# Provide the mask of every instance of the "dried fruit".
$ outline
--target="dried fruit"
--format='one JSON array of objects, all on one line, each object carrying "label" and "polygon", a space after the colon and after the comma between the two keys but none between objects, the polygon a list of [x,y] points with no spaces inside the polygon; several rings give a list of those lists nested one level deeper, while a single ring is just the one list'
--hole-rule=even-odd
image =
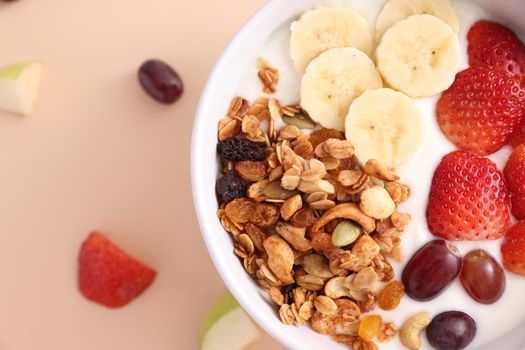
[{"label": "dried fruit", "polygon": [[240,136],[235,137],[225,141],[217,143],[217,151],[220,156],[227,160],[238,161],[242,161],[246,160],[251,161],[263,161],[265,158],[265,148],[261,145],[251,141],[245,138]]},{"label": "dried fruit", "polygon": [[227,203],[237,198],[245,197],[247,188],[247,184],[240,178],[236,175],[234,171],[227,171],[222,177],[217,180],[216,185],[216,194],[218,199],[220,203]]},{"label": "dried fruit", "polygon": [[264,178],[266,174],[266,162],[240,161],[235,164],[235,169],[237,172],[244,180],[253,182],[258,181]]},{"label": "dried fruit", "polygon": [[256,211],[256,206],[255,202],[245,198],[238,198],[228,203],[225,207],[225,212],[229,219],[236,223],[246,223],[250,221],[254,215],[255,209]]},{"label": "dried fruit", "polygon": [[309,207],[304,207],[298,211],[291,217],[290,221],[292,225],[296,227],[303,228],[309,227],[314,224],[317,219],[313,210]]},{"label": "dried fruit", "polygon": [[405,292],[405,287],[401,281],[393,281],[383,287],[381,291],[379,292],[377,301],[380,308],[384,310],[392,310],[396,308],[399,304]]},{"label": "dried fruit", "polygon": [[382,324],[382,320],[381,316],[377,315],[367,315],[362,318],[360,324],[358,333],[361,338],[366,341],[370,341],[375,338],[379,331]]},{"label": "dried fruit", "polygon": [[175,70],[163,61],[156,59],[151,59],[143,63],[140,68],[138,74],[140,83],[144,90],[153,98],[159,102],[166,104],[171,104],[178,100],[181,96],[183,92],[183,86],[182,79]]},{"label": "dried fruit", "polygon": [[402,280],[405,286],[407,295],[413,299],[420,301],[427,301],[435,298],[445,290],[459,274],[462,264],[462,259],[457,248],[443,240],[435,240],[428,243],[418,250],[407,264],[402,275]]},{"label": "dried fruit", "polygon": [[430,344],[435,348],[439,350],[448,350],[450,349],[459,350],[463,349],[469,345],[475,336],[477,328],[475,321],[470,316],[463,312],[457,311],[450,311],[439,314],[434,318],[426,329],[427,338]]},{"label": "dried fruit", "polygon": [[[255,211],[251,217],[251,222],[260,227],[268,227],[276,224],[279,219],[280,213],[279,208],[273,205],[269,204],[262,203],[258,203],[255,207]],[[250,210],[254,210],[251,207]]]},{"label": "dried fruit", "polygon": [[345,138],[343,134],[339,131],[334,129],[321,128],[311,133],[309,139],[314,149],[320,144],[324,142],[329,139],[335,139],[344,140]]}]

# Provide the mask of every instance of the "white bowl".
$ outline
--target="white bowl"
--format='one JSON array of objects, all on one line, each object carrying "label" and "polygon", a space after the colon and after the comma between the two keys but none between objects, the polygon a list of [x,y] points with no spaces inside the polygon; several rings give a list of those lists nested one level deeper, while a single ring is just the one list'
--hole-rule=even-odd
[{"label": "white bowl", "polygon": [[[232,293],[249,315],[267,332],[289,349],[319,350],[336,350],[349,348],[337,344],[328,337],[317,334],[306,327],[298,327],[284,326],[280,321],[275,308],[269,300],[265,292],[258,288],[250,276],[246,273],[238,259],[233,253],[233,247],[230,235],[225,232],[216,216],[218,206],[215,195],[215,183],[218,172],[216,149],[217,122],[223,117],[232,97],[236,95],[238,84],[248,66],[253,64],[262,46],[277,28],[308,9],[327,0],[271,0],[252,17],[235,36],[222,55],[215,67],[204,90],[194,125],[192,144],[191,166],[194,203],[203,237],[216,268]],[[495,349],[516,350],[525,349],[525,342],[523,336],[525,324],[517,329],[490,344],[484,346],[478,350],[491,350]],[[524,12],[523,0],[507,0],[521,7]],[[516,10],[507,12],[516,15]],[[492,0],[479,0],[486,2]]]}]

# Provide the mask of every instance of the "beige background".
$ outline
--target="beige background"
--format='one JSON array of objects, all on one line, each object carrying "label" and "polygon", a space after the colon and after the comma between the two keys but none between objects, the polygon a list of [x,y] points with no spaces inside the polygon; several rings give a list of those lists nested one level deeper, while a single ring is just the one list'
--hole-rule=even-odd
[{"label": "beige background", "polygon": [[[0,65],[31,59],[40,59],[46,67],[41,96],[34,117],[22,118],[0,113],[0,349],[5,350],[140,350],[197,349],[197,332],[206,311],[226,290],[210,261],[200,237],[192,205],[189,165],[191,130],[195,110],[202,87],[218,55],[238,28],[265,1],[261,0],[149,0],[102,0],[82,1],[60,0],[21,0],[11,3],[0,2]],[[76,259],[80,243],[92,229],[102,230],[119,245],[157,269],[159,278],[145,294],[127,307],[119,310],[109,310],[84,300],[76,289]],[[146,58],[163,58],[183,76],[186,90],[183,99],[173,106],[159,105],[142,92],[136,80],[136,69]],[[268,336],[255,349],[281,349]]]}]

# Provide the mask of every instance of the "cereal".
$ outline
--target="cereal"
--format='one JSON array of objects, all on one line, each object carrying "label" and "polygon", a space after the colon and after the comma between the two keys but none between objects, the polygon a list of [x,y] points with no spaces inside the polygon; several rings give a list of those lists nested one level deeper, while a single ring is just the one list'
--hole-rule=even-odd
[{"label": "cereal", "polygon": [[[410,215],[398,211],[397,205],[408,198],[410,191],[408,187],[397,182],[400,177],[373,159],[361,166],[355,158],[353,145],[340,131],[321,128],[310,133],[304,129],[315,126],[298,105],[281,106],[277,99],[260,98],[252,104],[237,96],[231,103],[226,117],[219,122],[218,140],[223,142],[219,153],[225,174],[247,184],[227,198],[217,212],[221,224],[232,236],[235,254],[240,258],[245,269],[269,295],[277,307],[280,319],[286,325],[310,325],[315,332],[332,336],[336,341],[352,346],[356,350],[377,350],[374,338],[381,342],[389,341],[398,333],[394,323],[383,323],[379,316],[360,316],[373,311],[377,307],[390,310],[396,307],[403,295],[399,280],[392,282],[378,292],[378,282],[391,282],[396,274],[390,261],[401,262],[403,255],[401,244],[402,233],[410,221]],[[274,91],[278,80],[273,69],[259,61],[259,74],[268,92]],[[280,128],[282,118],[286,124]]]}]

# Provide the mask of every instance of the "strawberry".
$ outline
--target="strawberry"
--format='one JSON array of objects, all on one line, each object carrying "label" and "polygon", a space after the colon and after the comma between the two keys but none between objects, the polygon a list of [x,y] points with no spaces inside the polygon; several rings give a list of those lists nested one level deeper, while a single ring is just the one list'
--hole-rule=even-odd
[{"label": "strawberry", "polygon": [[111,308],[121,307],[127,304],[149,287],[155,278],[156,272],[132,257],[111,242],[103,235],[97,232],[92,232],[82,244],[78,260],[79,267],[78,272],[79,289],[84,296],[88,299]]},{"label": "strawberry", "polygon": [[501,251],[505,268],[509,271],[513,273],[525,276],[525,221],[521,221],[509,229],[505,236],[504,240],[501,247]]},{"label": "strawberry", "polygon": [[430,232],[434,235],[449,240],[488,240],[500,238],[510,225],[510,205],[503,175],[492,161],[487,158],[465,151],[455,151],[445,156],[435,171],[431,186],[426,212],[427,221]]},{"label": "strawberry", "polygon": [[495,152],[509,142],[511,136],[525,114],[525,89],[522,89],[518,78],[503,71],[486,67],[470,67],[456,75],[455,81],[451,87],[443,93],[437,104],[436,109],[437,120],[445,136],[458,147],[482,155],[487,155]]},{"label": "strawberry", "polygon": [[474,24],[469,31],[467,36],[469,44],[468,48],[469,62],[471,66],[492,66],[504,69],[510,73],[518,75],[523,78],[525,74],[525,46],[512,30],[498,23],[485,20],[481,20]]},{"label": "strawberry", "polygon": [[512,214],[519,220],[525,219],[525,144],[521,144],[513,151],[506,164],[504,170],[504,174],[508,189],[511,195],[512,210]]},{"label": "strawberry", "polygon": [[515,131],[512,135],[510,139],[510,142],[513,148],[517,147],[521,144],[525,143],[525,118],[523,118],[522,122],[519,124]]}]

